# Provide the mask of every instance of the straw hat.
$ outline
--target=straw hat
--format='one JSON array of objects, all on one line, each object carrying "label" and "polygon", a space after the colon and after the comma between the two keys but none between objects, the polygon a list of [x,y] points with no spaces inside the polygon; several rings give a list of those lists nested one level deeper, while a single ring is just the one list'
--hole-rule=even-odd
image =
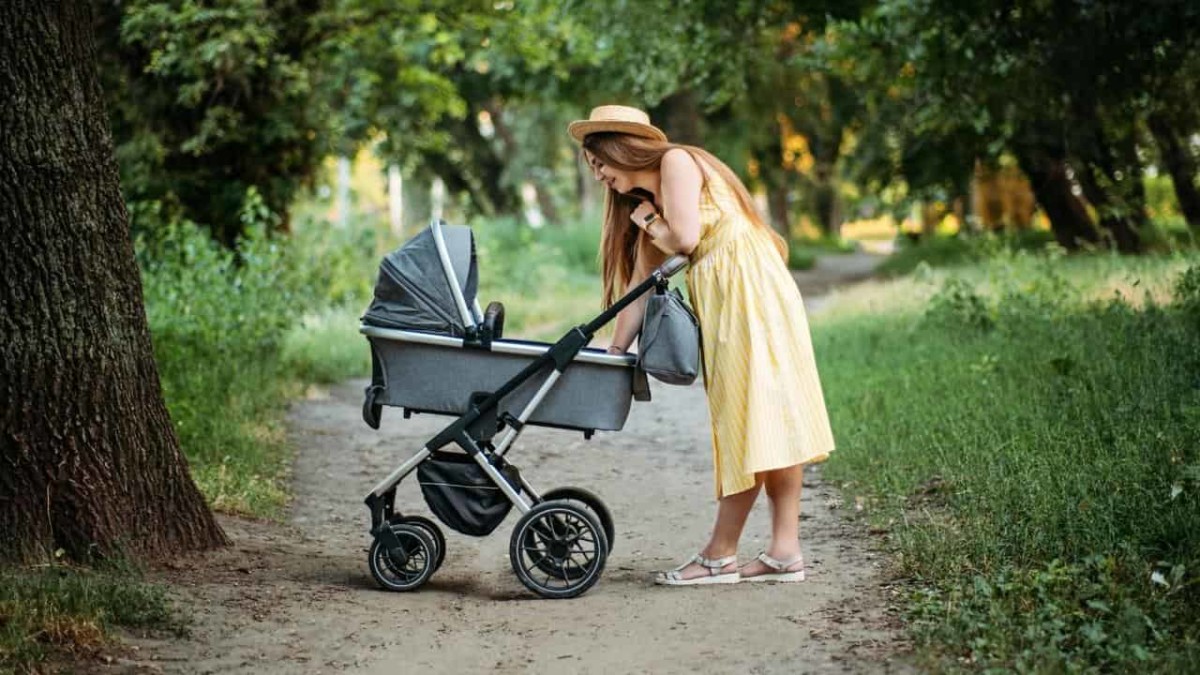
[{"label": "straw hat", "polygon": [[641,137],[667,141],[667,136],[663,131],[651,124],[648,114],[639,109],[627,106],[615,105],[604,105],[593,108],[588,119],[571,122],[568,127],[568,133],[578,142],[582,142],[586,135],[598,132],[619,132]]}]

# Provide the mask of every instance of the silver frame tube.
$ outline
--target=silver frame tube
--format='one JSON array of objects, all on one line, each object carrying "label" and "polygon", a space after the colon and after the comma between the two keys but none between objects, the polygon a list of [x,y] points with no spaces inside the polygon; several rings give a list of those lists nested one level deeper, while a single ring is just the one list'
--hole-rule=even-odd
[{"label": "silver frame tube", "polygon": [[[414,343],[453,348],[463,348],[463,339],[429,333],[383,328],[361,324],[359,332],[365,336]],[[628,354],[618,355],[582,351],[574,358],[576,362],[618,367],[635,367],[637,360],[636,356]],[[534,357],[539,357],[546,353],[552,345],[535,345],[512,342],[501,339],[492,341],[491,351],[495,353]]]},{"label": "silver frame tube", "polygon": [[[547,395],[562,373],[553,369],[541,386],[518,416],[518,420],[523,424],[528,420]],[[509,427],[501,441],[495,448],[496,455],[504,456],[508,448],[516,439],[520,432],[515,427]]]},{"label": "silver frame tube", "polygon": [[474,459],[479,466],[490,476],[495,483],[505,494],[510,500],[522,513],[526,513],[531,509],[531,505],[510,485],[508,481],[487,459],[482,451],[474,453]]},{"label": "silver frame tube", "polygon": [[408,474],[415,470],[420,463],[432,453],[427,447],[422,447],[422,449],[411,458],[398,467],[386,478],[377,485],[368,496],[372,495],[376,497],[380,497],[394,486]]},{"label": "silver frame tube", "polygon": [[479,323],[468,307],[463,296],[451,262],[441,229],[441,220],[434,218],[430,225],[446,279],[450,284],[452,295],[465,327],[476,328]]}]

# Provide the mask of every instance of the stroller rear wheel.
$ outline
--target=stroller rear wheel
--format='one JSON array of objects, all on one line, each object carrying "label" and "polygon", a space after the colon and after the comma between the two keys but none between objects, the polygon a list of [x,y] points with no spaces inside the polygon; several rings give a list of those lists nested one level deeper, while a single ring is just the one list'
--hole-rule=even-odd
[{"label": "stroller rear wheel", "polygon": [[562,487],[552,489],[544,493],[541,498],[543,501],[554,500],[565,500],[579,502],[593,511],[601,525],[607,538],[608,550],[610,555],[615,545],[615,530],[611,513],[599,497],[590,491],[576,487]]},{"label": "stroller rear wheel", "polygon": [[[613,552],[614,528],[610,512],[600,499],[594,494],[581,488],[571,487],[550,489],[541,496],[542,501],[558,500],[571,502],[584,507],[596,518],[602,528],[608,553]],[[562,578],[566,571],[556,563],[552,556],[545,556],[535,562],[542,572]],[[535,556],[540,540],[544,538],[537,528],[531,528],[526,536],[525,546],[531,557]]]},{"label": "stroller rear wheel", "polygon": [[510,542],[510,560],[515,573],[525,586],[542,597],[556,599],[575,597],[585,592],[598,581],[604,567],[608,553],[608,543],[602,527],[595,515],[588,509],[564,500],[550,500],[541,502],[525,513],[514,528]]},{"label": "stroller rear wheel", "polygon": [[390,528],[399,542],[399,546],[389,549],[380,537],[376,537],[369,551],[368,564],[373,577],[386,590],[402,592],[415,590],[425,583],[433,573],[437,550],[432,540],[423,528],[412,524],[391,524]]},{"label": "stroller rear wheel", "polygon": [[437,571],[441,566],[444,560],[446,551],[446,542],[443,534],[440,529],[432,520],[419,516],[412,515],[398,517],[391,520],[391,524],[406,524],[415,526],[424,530],[429,537],[435,548],[435,552],[433,556],[433,572]]}]

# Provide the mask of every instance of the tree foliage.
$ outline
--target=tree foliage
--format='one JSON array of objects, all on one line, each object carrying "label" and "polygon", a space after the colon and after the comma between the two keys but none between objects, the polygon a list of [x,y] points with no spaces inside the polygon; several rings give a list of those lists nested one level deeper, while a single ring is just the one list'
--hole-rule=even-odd
[{"label": "tree foliage", "polygon": [[1140,175],[1147,162],[1157,160],[1174,179],[1180,203],[1200,220],[1196,149],[1186,141],[1200,126],[1191,102],[1197,71],[1197,5],[1183,0],[1156,0],[1150,9],[1113,0],[1038,0],[1016,4],[985,0],[727,1],[451,0],[135,0],[102,4],[103,63],[125,188],[137,214],[151,212],[203,222],[227,244],[240,232],[236,215],[252,185],[285,226],[288,205],[325,155],[347,155],[368,142],[420,183],[438,176],[469,211],[490,214],[521,212],[520,185],[536,185],[543,210],[552,214],[571,201],[574,151],[562,127],[598,103],[618,102],[645,107],[674,139],[708,145],[771,198],[772,215],[785,222],[801,210],[833,228],[847,187],[903,210],[913,199],[946,201],[967,194],[974,164],[1014,156],[1031,179],[1064,244],[1106,238],[1125,250],[1137,250],[1146,215]]}]

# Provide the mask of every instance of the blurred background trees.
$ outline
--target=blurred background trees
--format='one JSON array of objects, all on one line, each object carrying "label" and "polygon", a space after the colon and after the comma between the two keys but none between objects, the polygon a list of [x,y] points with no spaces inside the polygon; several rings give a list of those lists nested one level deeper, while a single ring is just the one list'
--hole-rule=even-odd
[{"label": "blurred background trees", "polygon": [[438,207],[455,218],[511,216],[534,225],[576,219],[599,201],[563,131],[566,122],[607,101],[642,106],[677,141],[704,145],[725,158],[756,192],[775,226],[788,237],[840,235],[843,224],[881,217],[915,234],[1047,226],[1067,249],[1096,244],[1134,253],[1163,238],[1154,228],[1166,221],[1200,227],[1195,99],[1200,63],[1195,2],[1158,0],[1150,8],[1119,2],[951,2],[947,0],[671,2],[510,1],[236,0],[97,0],[103,72],[125,188],[138,227],[182,218],[200,223],[228,247],[237,239],[245,194],[253,187],[284,231],[299,198],[336,194],[337,173],[323,169],[325,158],[354,158],[365,147],[409,198],[402,218],[417,227]]}]

